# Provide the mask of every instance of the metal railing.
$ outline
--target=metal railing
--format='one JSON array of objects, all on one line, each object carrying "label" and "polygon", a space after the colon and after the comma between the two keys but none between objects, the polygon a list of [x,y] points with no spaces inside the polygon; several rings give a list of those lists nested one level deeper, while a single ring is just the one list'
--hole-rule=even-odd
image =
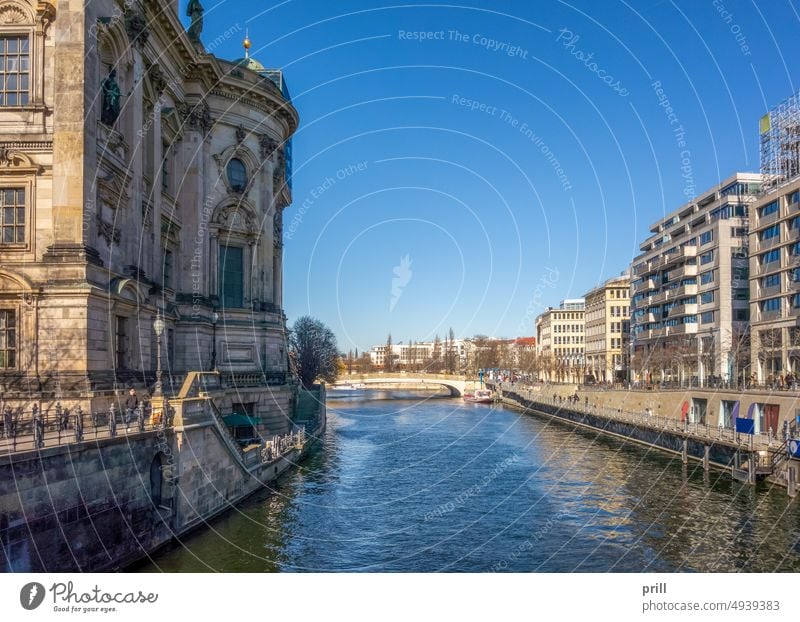
[{"label": "metal railing", "polygon": [[264,386],[273,386],[286,384],[287,372],[279,371],[273,371],[271,372],[226,373],[221,374],[221,383],[224,388],[248,388]]},{"label": "metal railing", "polygon": [[65,407],[59,402],[52,408],[43,411],[36,403],[28,410],[21,408],[13,409],[7,404],[2,410],[0,421],[0,453],[5,453],[35,450],[53,446],[126,436],[165,429],[171,425],[171,409],[167,406],[167,414],[154,417],[151,403],[145,403],[134,409],[119,408],[113,403],[106,412],[83,412],[80,405]]},{"label": "metal railing", "polygon": [[538,405],[546,406],[557,410],[563,409],[577,413],[601,417],[608,420],[627,423],[656,430],[675,432],[711,442],[721,441],[740,446],[747,445],[749,450],[779,450],[780,441],[772,430],[751,435],[737,433],[734,429],[721,426],[711,426],[707,422],[701,423],[650,414],[646,412],[609,408],[582,400],[575,401],[568,398],[561,398],[557,396],[548,396],[534,395],[532,391],[526,396],[514,391],[503,391],[505,396],[525,406],[529,404],[534,408]]}]

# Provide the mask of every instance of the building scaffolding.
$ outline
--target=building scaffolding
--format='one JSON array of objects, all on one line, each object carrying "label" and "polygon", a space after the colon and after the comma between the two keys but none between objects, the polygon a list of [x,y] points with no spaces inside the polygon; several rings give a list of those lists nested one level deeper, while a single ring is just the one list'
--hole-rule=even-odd
[{"label": "building scaffolding", "polygon": [[800,93],[796,93],[776,106],[760,119],[759,129],[760,133],[760,154],[762,185],[762,191],[766,193],[784,184],[800,175]]}]

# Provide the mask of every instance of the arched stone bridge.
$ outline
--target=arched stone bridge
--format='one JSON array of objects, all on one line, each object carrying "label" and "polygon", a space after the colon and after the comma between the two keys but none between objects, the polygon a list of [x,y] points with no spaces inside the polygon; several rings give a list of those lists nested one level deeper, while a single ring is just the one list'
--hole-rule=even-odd
[{"label": "arched stone bridge", "polygon": [[472,389],[475,383],[471,380],[465,380],[463,376],[452,376],[433,374],[399,373],[393,373],[343,376],[338,379],[334,386],[361,385],[418,385],[422,384],[443,386],[449,389],[451,396],[460,398],[468,388]]}]

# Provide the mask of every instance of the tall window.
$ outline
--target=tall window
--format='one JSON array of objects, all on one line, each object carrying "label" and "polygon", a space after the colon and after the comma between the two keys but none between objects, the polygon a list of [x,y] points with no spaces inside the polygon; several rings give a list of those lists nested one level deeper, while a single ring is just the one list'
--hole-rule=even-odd
[{"label": "tall window", "polygon": [[16,330],[16,312],[13,310],[0,310],[0,369],[9,369],[17,367],[16,356],[17,345]]},{"label": "tall window", "polygon": [[2,208],[2,221],[0,225],[2,229],[2,238],[0,238],[0,243],[5,244],[13,244],[24,243],[25,239],[25,190],[21,188],[11,188],[7,189],[0,189],[0,208]]},{"label": "tall window", "polygon": [[173,256],[172,251],[166,249],[164,254],[163,277],[163,282],[162,284],[164,288],[172,288],[173,286],[172,282],[173,270]]},{"label": "tall window", "polygon": [[244,306],[244,273],[243,248],[239,247],[220,245],[219,260],[219,295],[223,308],[240,308]]},{"label": "tall window", "polygon": [[29,39],[25,36],[1,36],[0,41],[0,98],[0,106],[20,106],[27,105],[29,100]]},{"label": "tall window", "polygon": [[235,192],[244,192],[247,185],[247,171],[243,162],[237,158],[233,158],[228,162],[227,171],[228,179],[231,189]]},{"label": "tall window", "polygon": [[115,330],[116,365],[117,369],[125,369],[127,366],[127,318],[121,316],[117,316]]},{"label": "tall window", "polygon": [[162,150],[162,168],[161,172],[162,192],[169,192],[170,188],[170,182],[169,169],[171,163],[169,157],[169,146],[167,143],[163,143]]}]

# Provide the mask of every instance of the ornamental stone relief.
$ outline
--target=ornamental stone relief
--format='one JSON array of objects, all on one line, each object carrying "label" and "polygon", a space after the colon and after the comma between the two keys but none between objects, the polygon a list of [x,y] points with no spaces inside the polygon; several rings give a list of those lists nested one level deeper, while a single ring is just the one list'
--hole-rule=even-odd
[{"label": "ornamental stone relief", "polygon": [[133,7],[127,6],[124,12],[124,19],[126,31],[130,40],[136,44],[139,49],[143,48],[149,37],[149,31],[145,17],[139,11]]},{"label": "ornamental stone relief", "polygon": [[213,128],[213,122],[207,101],[203,100],[194,105],[191,105],[185,102],[179,102],[176,107],[183,124],[190,130],[195,131],[202,131],[205,135]]},{"label": "ornamental stone relief", "polygon": [[0,24],[6,25],[30,23],[30,19],[26,13],[19,8],[12,5],[6,5],[0,8]]}]

